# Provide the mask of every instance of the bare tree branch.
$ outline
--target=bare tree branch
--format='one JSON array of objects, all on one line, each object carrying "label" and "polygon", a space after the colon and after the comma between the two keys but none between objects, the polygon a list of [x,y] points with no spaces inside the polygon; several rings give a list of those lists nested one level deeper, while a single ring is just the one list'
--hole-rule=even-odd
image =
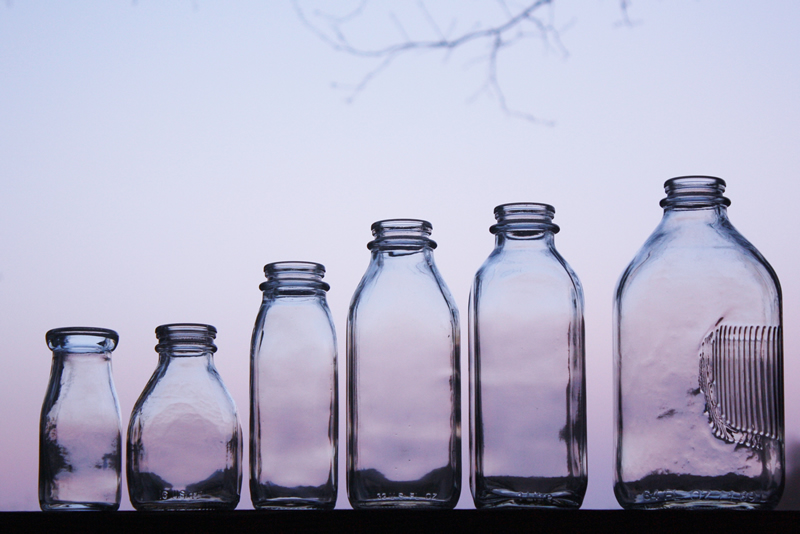
[{"label": "bare tree branch", "polygon": [[[470,43],[487,42],[488,52],[479,60],[486,65],[486,78],[483,85],[470,100],[474,100],[479,94],[487,94],[498,102],[499,106],[507,115],[540,124],[549,125],[554,123],[510,107],[499,82],[497,64],[500,53],[505,49],[523,40],[536,37],[540,38],[546,48],[553,48],[563,57],[569,56],[560,38],[561,31],[538,14],[544,7],[552,4],[553,0],[530,0],[520,7],[507,0],[496,0],[495,5],[503,17],[500,23],[487,27],[477,26],[454,37],[450,37],[456,26],[456,20],[452,19],[447,32],[443,32],[423,0],[417,0],[417,9],[435,36],[431,39],[412,39],[394,12],[389,12],[388,17],[401,35],[402,40],[385,46],[370,48],[353,45],[344,26],[364,14],[367,2],[363,0],[356,9],[340,18],[315,9],[310,18],[301,5],[301,0],[291,0],[297,15],[304,25],[335,50],[358,57],[376,60],[377,64],[356,84],[350,87],[350,93],[346,100],[351,103],[360,92],[399,56],[414,51],[443,51],[446,59],[452,51]],[[629,0],[619,0],[624,24],[633,25],[628,15]],[[336,83],[335,87],[344,87]]]}]

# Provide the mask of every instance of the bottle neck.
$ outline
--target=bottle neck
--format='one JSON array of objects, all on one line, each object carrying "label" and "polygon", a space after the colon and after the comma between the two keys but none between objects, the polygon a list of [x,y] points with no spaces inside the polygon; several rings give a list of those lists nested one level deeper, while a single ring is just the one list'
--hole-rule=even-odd
[{"label": "bottle neck", "polygon": [[310,262],[277,262],[268,264],[264,268],[265,275],[267,280],[258,287],[264,292],[264,298],[289,297],[299,296],[304,297],[313,296],[324,297],[330,286],[322,280],[326,272],[323,265]]},{"label": "bottle neck", "polygon": [[162,358],[211,356],[218,349],[213,342],[216,336],[216,330],[212,325],[188,323],[160,325],[155,331],[159,342],[155,349]]},{"label": "bottle neck", "polygon": [[429,237],[432,231],[432,226],[428,221],[413,219],[392,219],[375,222],[371,227],[374,238],[367,246],[373,253],[373,257],[383,253],[390,253],[386,256],[404,255],[434,250],[438,244]]},{"label": "bottle neck", "polygon": [[522,248],[526,249],[552,246],[554,234],[560,230],[558,226],[552,222],[555,211],[553,207],[547,204],[535,203],[516,203],[500,205],[495,208],[494,213],[497,223],[490,227],[490,232],[496,235],[496,247],[511,248]]}]

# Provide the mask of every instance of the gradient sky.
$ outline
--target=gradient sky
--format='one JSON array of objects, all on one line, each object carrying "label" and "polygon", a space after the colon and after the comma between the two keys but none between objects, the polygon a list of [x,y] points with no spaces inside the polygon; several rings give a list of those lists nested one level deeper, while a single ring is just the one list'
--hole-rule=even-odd
[{"label": "gradient sky", "polygon": [[[497,76],[510,106],[555,122],[552,128],[509,117],[484,93],[486,44],[478,43],[451,53],[413,53],[397,59],[348,104],[346,85],[359,82],[377,64],[334,51],[301,24],[289,1],[111,1],[42,2],[7,0],[0,4],[0,327],[3,368],[0,379],[0,510],[36,509],[38,416],[49,376],[50,356],[43,335],[50,328],[77,325],[108,327],[121,335],[112,361],[124,422],[156,364],[154,328],[168,322],[207,322],[219,329],[216,362],[247,426],[250,335],[261,298],[262,265],[278,260],[309,260],[325,264],[342,363],[347,305],[368,263],[369,224],[395,216],[423,218],[432,222],[436,262],[461,311],[463,343],[471,278],[492,249],[492,209],[501,202],[548,202],[556,207],[557,247],[584,283],[586,301],[589,444],[588,508],[617,508],[612,492],[612,395],[611,300],[615,281],[661,218],[662,183],[671,176],[712,174],[727,180],[731,222],[765,255],[781,278],[784,296],[787,441],[800,447],[800,392],[791,381],[800,376],[800,281],[798,277],[798,170],[800,166],[800,3],[792,1],[633,0],[629,12],[634,25],[623,25],[617,0],[558,0],[542,15],[559,29],[566,54],[534,37],[502,51]],[[493,3],[429,1],[441,27],[469,28],[473,19],[493,20],[497,15]],[[377,0],[354,33],[368,48],[400,33]],[[419,13],[403,22],[412,36],[431,36]],[[471,507],[466,464],[460,507]],[[239,508],[251,508],[246,482]],[[341,475],[339,507],[348,507]],[[121,509],[131,509],[124,489]],[[331,3],[303,1],[310,8]],[[460,3],[474,12],[459,13]]]}]

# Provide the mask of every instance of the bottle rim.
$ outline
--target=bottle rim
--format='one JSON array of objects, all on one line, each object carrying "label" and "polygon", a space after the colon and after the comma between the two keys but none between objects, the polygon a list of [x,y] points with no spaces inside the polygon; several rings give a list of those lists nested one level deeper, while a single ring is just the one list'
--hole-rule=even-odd
[{"label": "bottle rim", "polygon": [[497,223],[490,227],[490,233],[495,234],[505,232],[511,232],[540,233],[548,230],[554,234],[560,232],[560,227],[552,222],[556,210],[551,204],[532,202],[517,202],[498,205],[494,209],[494,215]]},{"label": "bottle rim", "polygon": [[213,341],[216,337],[217,331],[215,327],[211,325],[202,323],[171,323],[158,326],[155,330],[156,335],[159,342],[154,349],[160,353],[169,350],[183,352],[216,352],[217,348]]},{"label": "bottle rim", "polygon": [[378,248],[383,249],[418,249],[426,246],[433,249],[438,245],[429,237],[432,232],[432,224],[426,220],[410,218],[397,218],[395,219],[384,219],[375,222],[370,226],[374,239],[368,243],[367,247],[371,250]]},{"label": "bottle rim", "polygon": [[664,208],[682,208],[686,209],[697,208],[704,208],[722,205],[729,206],[732,202],[722,194],[726,191],[726,182],[722,179],[717,177],[704,175],[688,175],[669,179],[664,184],[664,189],[667,197],[660,201],[660,206]]},{"label": "bottle rim", "polygon": [[118,344],[119,336],[117,332],[107,328],[74,326],[51,329],[45,333],[45,337],[49,348],[53,351],[76,352],[112,352]]},{"label": "bottle rim", "polygon": [[304,261],[282,261],[280,262],[273,262],[264,266],[264,271],[267,281],[261,283],[259,287],[262,291],[277,287],[288,287],[318,289],[328,291],[331,286],[322,280],[326,272],[325,266],[319,263]]}]

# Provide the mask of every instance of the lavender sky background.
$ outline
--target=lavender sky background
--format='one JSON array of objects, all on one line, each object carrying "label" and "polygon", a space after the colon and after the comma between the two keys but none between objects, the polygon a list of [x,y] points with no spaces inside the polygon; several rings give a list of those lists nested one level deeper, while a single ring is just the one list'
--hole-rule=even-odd
[{"label": "lavender sky background", "polygon": [[[217,366],[237,404],[247,433],[250,335],[261,298],[262,265],[278,260],[310,260],[325,264],[342,363],[348,301],[367,266],[371,222],[392,217],[424,218],[433,223],[437,264],[459,307],[465,348],[467,301],[472,276],[492,249],[492,209],[501,202],[544,201],[556,207],[557,247],[581,279],[586,297],[589,457],[587,508],[618,508],[612,492],[612,292],[617,278],[660,220],[664,180],[686,174],[712,174],[727,180],[731,222],[765,255],[781,278],[784,297],[787,451],[800,448],[800,359],[800,278],[797,274],[800,217],[795,206],[800,165],[800,3],[794,1],[632,0],[629,11],[634,26],[624,26],[617,0],[558,0],[544,14],[561,32],[568,56],[533,37],[505,50],[498,61],[498,77],[510,106],[556,122],[552,128],[509,117],[484,93],[472,98],[485,81],[485,43],[451,53],[414,53],[398,59],[347,105],[348,92],[331,85],[356,83],[376,64],[335,52],[301,24],[289,1],[109,1],[43,2],[8,0],[0,4],[0,241],[0,510],[37,510],[38,419],[52,360],[43,336],[50,328],[78,325],[108,327],[121,334],[112,362],[124,423],[156,364],[154,328],[168,322],[207,322],[219,328]],[[445,27],[463,4],[487,21],[497,14],[495,2],[431,2],[431,10]],[[400,32],[387,18],[376,17],[358,35],[368,47]],[[347,507],[343,473],[344,441],[340,440],[340,507]],[[465,476],[459,507],[471,507],[465,445]],[[431,35],[423,19],[406,28],[418,36]],[[251,508],[246,476],[240,508]],[[473,12],[458,19],[459,27],[468,29]],[[307,7],[342,4],[304,1]],[[123,488],[122,509],[132,509]],[[465,395],[463,436],[468,436]]]}]

